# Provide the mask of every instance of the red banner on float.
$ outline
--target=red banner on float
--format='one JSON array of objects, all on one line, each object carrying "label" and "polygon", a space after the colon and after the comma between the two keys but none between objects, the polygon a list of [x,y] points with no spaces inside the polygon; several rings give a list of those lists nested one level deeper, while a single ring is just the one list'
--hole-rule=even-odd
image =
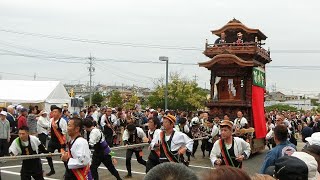
[{"label": "red banner on float", "polygon": [[264,111],[264,88],[257,86],[252,85],[252,108],[254,123],[255,132],[256,138],[265,138],[266,136],[267,131],[266,128],[266,121]]}]

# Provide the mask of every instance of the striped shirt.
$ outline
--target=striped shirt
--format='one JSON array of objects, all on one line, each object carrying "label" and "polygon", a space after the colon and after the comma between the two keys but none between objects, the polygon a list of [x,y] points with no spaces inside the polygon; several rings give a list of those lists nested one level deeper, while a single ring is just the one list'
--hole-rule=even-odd
[{"label": "striped shirt", "polygon": [[8,120],[6,119],[4,120],[0,120],[0,139],[6,139],[10,138],[10,124]]},{"label": "striped shirt", "polygon": [[29,129],[29,133],[32,134],[36,134],[37,132],[37,122],[36,115],[32,114],[29,114],[27,118],[27,124]]}]

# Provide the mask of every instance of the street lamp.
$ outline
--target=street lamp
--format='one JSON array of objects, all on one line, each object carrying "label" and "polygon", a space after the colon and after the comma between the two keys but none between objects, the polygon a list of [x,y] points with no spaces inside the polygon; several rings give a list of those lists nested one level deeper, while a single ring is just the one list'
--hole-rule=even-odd
[{"label": "street lamp", "polygon": [[165,61],[166,63],[166,83],[165,98],[165,110],[167,110],[168,106],[168,61],[169,61],[168,57],[164,56],[160,56],[159,59],[161,61]]}]

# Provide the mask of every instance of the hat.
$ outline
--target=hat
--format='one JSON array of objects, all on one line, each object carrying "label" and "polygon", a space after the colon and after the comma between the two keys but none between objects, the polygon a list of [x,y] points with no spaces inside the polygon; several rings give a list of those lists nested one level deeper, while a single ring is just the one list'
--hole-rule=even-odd
[{"label": "hat", "polygon": [[7,116],[7,112],[5,111],[1,111],[0,115],[2,115]]},{"label": "hat", "polygon": [[317,180],[319,176],[319,174],[317,170],[318,166],[318,164],[314,157],[311,155],[307,153],[303,152],[295,152],[290,156],[293,156],[298,158],[303,161],[304,161],[308,168],[308,180]]},{"label": "hat", "polygon": [[151,112],[152,112],[156,111],[153,109],[148,110]]},{"label": "hat", "polygon": [[22,107],[21,112],[27,112],[28,111],[27,108],[23,108]]},{"label": "hat", "polygon": [[79,113],[75,111],[75,112],[72,113],[73,117],[75,115],[79,115]]},{"label": "hat", "polygon": [[67,104],[63,104],[63,107],[68,107],[68,105]]},{"label": "hat", "polygon": [[243,35],[240,31],[239,33],[238,31],[237,36],[242,36]]},{"label": "hat", "polygon": [[287,119],[282,122],[285,124],[288,128],[290,124],[290,123]]},{"label": "hat", "polygon": [[191,125],[198,125],[200,122],[198,117],[195,117],[191,119]]},{"label": "hat", "polygon": [[311,137],[309,137],[305,138],[306,142],[307,140],[310,145],[316,145],[320,146],[320,132],[316,132],[312,134]]},{"label": "hat", "polygon": [[233,122],[232,122],[229,120],[223,120],[220,124],[220,126],[229,126],[229,127],[233,128]]},{"label": "hat", "polygon": [[296,157],[292,156],[283,156],[276,160],[275,163],[274,174],[277,179],[284,180],[289,180],[296,179],[307,180],[308,178],[308,167],[306,163],[300,159]]},{"label": "hat", "polygon": [[163,118],[167,119],[173,123],[177,122],[176,121],[176,117],[172,115],[168,114],[169,115],[165,115]]},{"label": "hat", "polygon": [[48,114],[48,112],[44,111],[43,110],[42,114]]},{"label": "hat", "polygon": [[21,105],[17,105],[16,108],[18,110],[22,109],[24,107]]}]

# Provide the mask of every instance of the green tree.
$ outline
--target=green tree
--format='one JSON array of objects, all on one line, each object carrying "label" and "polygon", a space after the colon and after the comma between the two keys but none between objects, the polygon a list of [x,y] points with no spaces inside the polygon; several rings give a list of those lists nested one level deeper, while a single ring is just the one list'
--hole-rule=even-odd
[{"label": "green tree", "polygon": [[[180,78],[178,74],[172,74],[170,77],[170,81],[168,84],[168,109],[191,110],[196,110],[204,107],[207,95],[206,91],[199,87],[195,81],[190,81]],[[152,107],[156,108],[157,107],[164,107],[165,99],[165,85],[160,82],[156,87],[156,88],[151,94],[148,99],[148,104]]]},{"label": "green tree", "polygon": [[131,109],[135,108],[135,103],[136,105],[139,101],[139,98],[135,95],[134,94],[124,106],[126,109]]},{"label": "green tree", "polygon": [[311,99],[311,105],[314,106],[319,106],[320,104],[318,102],[319,99]]},{"label": "green tree", "polygon": [[93,94],[92,97],[92,104],[98,104],[96,105],[101,106],[102,100],[103,102],[105,98],[98,92],[97,92]]},{"label": "green tree", "polygon": [[121,94],[119,91],[113,91],[111,94],[110,99],[108,105],[112,107],[122,107],[123,104]]},{"label": "green tree", "polygon": [[273,110],[284,111],[289,111],[287,110],[293,111],[297,111],[297,109],[298,108],[294,107],[288,105],[276,104],[274,105],[265,107],[266,111],[269,112]]}]

